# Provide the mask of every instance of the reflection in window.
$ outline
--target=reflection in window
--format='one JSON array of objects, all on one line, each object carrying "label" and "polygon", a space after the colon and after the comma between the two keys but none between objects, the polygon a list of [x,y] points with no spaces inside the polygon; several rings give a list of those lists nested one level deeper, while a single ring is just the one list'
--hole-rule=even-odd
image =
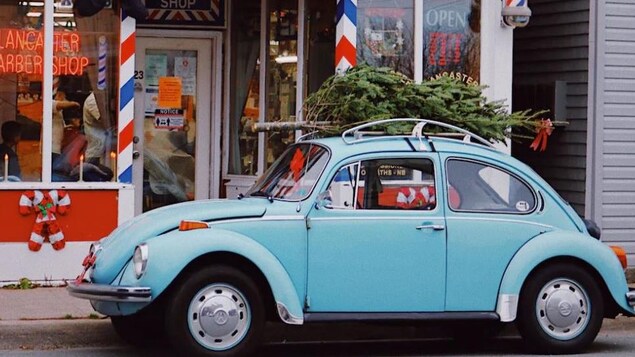
[{"label": "reflection in window", "polygon": [[229,149],[229,164],[228,173],[240,175],[255,175],[257,171],[258,145],[258,135],[244,129],[259,120],[259,68],[260,61],[259,57],[260,51],[260,17],[261,5],[259,1],[233,1],[231,38],[232,44],[231,89]]},{"label": "reflection in window", "polygon": [[[106,9],[99,12],[99,16],[83,17],[74,17],[71,7],[55,6],[55,23],[54,38],[52,125],[52,181],[78,181],[80,177],[84,181],[110,181],[115,177],[117,152],[117,119],[118,109],[116,105],[118,91],[119,17],[116,10]],[[79,170],[81,166],[83,170],[81,176]]]},{"label": "reflection in window", "polygon": [[448,160],[447,165],[447,171],[450,190],[449,194],[456,197],[449,197],[450,207],[455,210],[478,211],[514,213],[526,213],[532,211],[536,205],[536,197],[532,190],[521,180],[502,170],[483,164],[469,161],[457,160]]},{"label": "reflection in window", "polygon": [[318,180],[329,158],[328,150],[320,146],[311,144],[298,144],[290,147],[284,152],[258,181],[252,187],[246,195],[256,197],[268,197],[273,199],[292,200],[300,200],[305,198],[310,194]]},{"label": "reflection in window", "polygon": [[[298,29],[298,12],[297,1],[291,0],[271,0],[269,10],[269,53],[267,73],[267,101],[266,122],[289,121],[296,121],[296,92],[298,51],[297,47]],[[265,163],[268,167],[286,148],[290,144],[294,142],[295,136],[293,131],[283,131],[267,133],[265,152]]]},{"label": "reflection in window", "polygon": [[305,57],[306,63],[305,95],[313,93],[318,90],[324,81],[334,73],[335,53],[335,7],[333,2],[329,1],[309,1],[307,4],[307,20],[305,24],[305,45],[306,43]]},{"label": "reflection in window", "polygon": [[[0,124],[2,128],[2,144],[0,144],[0,176],[4,176],[6,169],[8,181],[40,181],[42,177],[42,155],[41,146],[43,115],[42,83],[43,79],[43,18],[30,13],[37,9],[20,2],[2,0],[0,4],[0,111]],[[41,14],[43,10],[43,2],[39,9]]]},{"label": "reflection in window", "polygon": [[478,84],[480,75],[480,0],[425,0],[423,4],[424,51],[423,55],[424,69],[424,78],[428,79],[440,75],[452,76],[469,84]]},{"label": "reflection in window", "polygon": [[365,62],[374,67],[389,67],[413,79],[414,75],[414,0],[359,0],[357,18],[357,63]]},{"label": "reflection in window", "polygon": [[432,161],[427,159],[382,159],[362,162],[358,181],[357,164],[348,165],[339,170],[329,186],[333,208],[346,209],[376,209],[393,210],[397,209],[404,210],[433,210],[436,206],[436,192],[434,178],[434,169]]}]

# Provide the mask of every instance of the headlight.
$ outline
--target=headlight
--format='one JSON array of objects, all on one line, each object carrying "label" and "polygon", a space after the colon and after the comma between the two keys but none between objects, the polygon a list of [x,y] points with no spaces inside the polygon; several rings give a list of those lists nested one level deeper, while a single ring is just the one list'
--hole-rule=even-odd
[{"label": "headlight", "polygon": [[136,247],[134,252],[133,259],[133,263],[135,272],[137,279],[141,278],[145,272],[147,266],[148,254],[148,247],[144,242]]},{"label": "headlight", "polygon": [[96,254],[100,249],[101,251],[101,244],[98,242],[94,242],[96,243],[92,243],[89,250],[89,254]]}]

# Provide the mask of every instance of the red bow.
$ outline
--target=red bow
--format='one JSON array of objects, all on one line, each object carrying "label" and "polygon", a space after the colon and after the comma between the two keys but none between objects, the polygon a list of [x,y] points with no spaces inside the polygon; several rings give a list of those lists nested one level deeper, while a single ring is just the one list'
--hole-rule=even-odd
[{"label": "red bow", "polygon": [[541,119],[540,123],[537,127],[537,134],[530,146],[534,151],[538,150],[545,151],[547,147],[547,142],[548,136],[550,136],[553,131],[553,125],[550,119]]}]

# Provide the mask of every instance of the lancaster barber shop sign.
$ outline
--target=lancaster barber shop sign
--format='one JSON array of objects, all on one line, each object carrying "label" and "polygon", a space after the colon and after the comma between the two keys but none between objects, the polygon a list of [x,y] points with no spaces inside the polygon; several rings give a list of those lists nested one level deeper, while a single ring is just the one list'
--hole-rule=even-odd
[{"label": "lancaster barber shop sign", "polygon": [[177,27],[181,28],[185,27],[198,28],[226,28],[226,9],[225,0],[145,0],[145,5],[149,12],[148,18],[137,23],[143,27]]}]

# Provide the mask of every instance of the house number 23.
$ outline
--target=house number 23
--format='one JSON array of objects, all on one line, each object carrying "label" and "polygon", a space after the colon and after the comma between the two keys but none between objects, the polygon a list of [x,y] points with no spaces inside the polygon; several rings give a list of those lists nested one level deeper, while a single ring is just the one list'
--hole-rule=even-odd
[{"label": "house number 23", "polygon": [[134,71],[134,79],[143,79],[144,77],[144,71]]}]

